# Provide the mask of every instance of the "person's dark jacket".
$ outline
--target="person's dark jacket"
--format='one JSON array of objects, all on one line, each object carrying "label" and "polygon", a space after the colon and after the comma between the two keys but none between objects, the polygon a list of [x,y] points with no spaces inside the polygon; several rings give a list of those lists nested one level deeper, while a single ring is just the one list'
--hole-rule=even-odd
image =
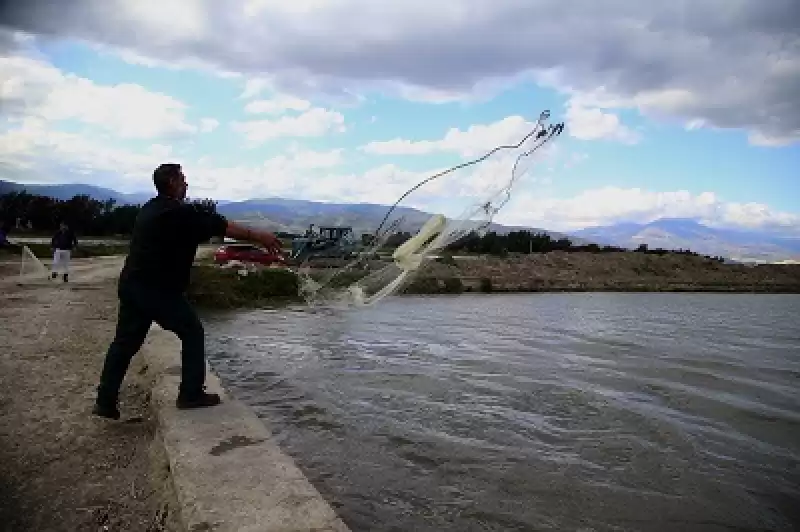
[{"label": "person's dark jacket", "polygon": [[135,221],[130,244],[130,249],[120,276],[120,283],[131,281],[142,283],[170,292],[183,292],[187,289],[192,265],[199,245],[208,241],[213,237],[223,237],[227,229],[227,220],[219,214],[192,204],[188,204],[168,197],[157,196],[143,205]]},{"label": "person's dark jacket", "polygon": [[74,233],[70,228],[66,230],[60,230],[52,237],[51,244],[52,248],[59,250],[73,250],[76,245],[77,247],[77,239]]}]

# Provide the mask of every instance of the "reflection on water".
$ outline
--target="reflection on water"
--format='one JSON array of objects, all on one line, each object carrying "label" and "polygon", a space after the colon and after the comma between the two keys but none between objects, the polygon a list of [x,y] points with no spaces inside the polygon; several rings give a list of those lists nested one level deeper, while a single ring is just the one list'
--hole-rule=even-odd
[{"label": "reflection on water", "polygon": [[213,320],[208,326],[210,360],[233,394],[256,409],[288,452],[354,531],[539,531],[696,531],[791,530],[800,523],[800,400],[797,390],[800,376],[799,296],[648,294],[541,294],[537,295],[392,298],[378,306],[357,311],[275,309]]}]

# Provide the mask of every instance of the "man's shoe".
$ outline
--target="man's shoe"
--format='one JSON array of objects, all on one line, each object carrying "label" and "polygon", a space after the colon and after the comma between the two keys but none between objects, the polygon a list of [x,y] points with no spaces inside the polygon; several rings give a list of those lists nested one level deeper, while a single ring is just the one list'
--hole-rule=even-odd
[{"label": "man's shoe", "polygon": [[95,403],[92,414],[102,417],[116,420],[120,418],[120,412],[116,406],[103,405],[99,403]]},{"label": "man's shoe", "polygon": [[209,407],[218,405],[222,402],[220,396],[217,394],[202,392],[201,394],[189,397],[179,395],[176,401],[176,407],[179,409],[191,409]]}]

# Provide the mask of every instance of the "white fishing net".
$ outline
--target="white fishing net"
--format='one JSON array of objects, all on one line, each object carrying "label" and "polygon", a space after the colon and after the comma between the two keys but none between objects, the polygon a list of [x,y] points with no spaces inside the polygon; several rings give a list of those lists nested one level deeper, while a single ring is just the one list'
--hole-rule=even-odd
[{"label": "white fishing net", "polygon": [[[482,234],[490,227],[495,216],[508,203],[513,188],[531,168],[537,153],[563,131],[564,124],[547,124],[550,111],[544,111],[532,128],[517,144],[498,146],[482,156],[436,173],[410,188],[391,206],[382,221],[371,236],[371,242],[360,249],[356,258],[341,267],[315,268],[308,258],[298,268],[301,284],[301,293],[309,305],[326,304],[371,305],[403,289],[426,262],[448,246],[473,233]],[[395,249],[387,250],[386,244],[395,234],[404,232],[413,236]],[[424,204],[426,211],[439,213],[431,217],[412,207]]]}]

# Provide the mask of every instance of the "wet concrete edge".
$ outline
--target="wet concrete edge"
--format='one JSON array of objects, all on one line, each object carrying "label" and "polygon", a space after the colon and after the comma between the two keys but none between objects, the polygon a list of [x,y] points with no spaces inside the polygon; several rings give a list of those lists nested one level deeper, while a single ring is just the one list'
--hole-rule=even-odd
[{"label": "wet concrete edge", "polygon": [[222,395],[223,403],[211,408],[183,411],[175,407],[180,365],[180,342],[175,336],[154,325],[142,350],[152,385],[151,405],[159,426],[159,435],[162,439],[183,529],[188,532],[290,532],[310,531],[319,532],[349,532],[348,528],[303,474],[291,458],[280,450],[265,424],[249,408],[226,393],[216,375],[209,369],[207,375],[207,391]]}]

